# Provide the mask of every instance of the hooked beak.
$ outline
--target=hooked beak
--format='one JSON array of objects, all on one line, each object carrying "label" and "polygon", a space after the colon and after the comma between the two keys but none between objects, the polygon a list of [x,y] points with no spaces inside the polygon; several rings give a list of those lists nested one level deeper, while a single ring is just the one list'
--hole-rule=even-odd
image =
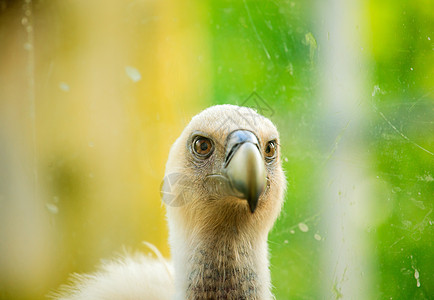
[{"label": "hooked beak", "polygon": [[251,214],[255,211],[260,196],[264,190],[266,183],[266,172],[257,137],[252,132],[244,130],[238,130],[231,133],[228,138],[226,148],[226,157],[224,171],[230,183],[232,190],[234,196],[247,200]]}]

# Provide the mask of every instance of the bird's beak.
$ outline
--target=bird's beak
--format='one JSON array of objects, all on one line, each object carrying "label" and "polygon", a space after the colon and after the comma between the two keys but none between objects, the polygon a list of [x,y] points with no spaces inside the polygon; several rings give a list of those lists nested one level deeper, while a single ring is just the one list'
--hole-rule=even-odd
[{"label": "bird's beak", "polygon": [[264,190],[266,183],[266,172],[264,162],[261,153],[258,140],[256,136],[252,132],[244,130],[238,130],[231,133],[228,138],[226,146],[226,157],[224,169],[224,172],[228,179],[232,189],[233,195],[247,200],[251,214],[255,211],[260,196]]}]

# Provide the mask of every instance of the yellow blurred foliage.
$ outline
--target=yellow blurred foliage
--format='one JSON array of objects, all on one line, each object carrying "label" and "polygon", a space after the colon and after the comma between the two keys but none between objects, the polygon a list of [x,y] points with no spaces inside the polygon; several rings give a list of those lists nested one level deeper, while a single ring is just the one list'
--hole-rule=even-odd
[{"label": "yellow blurred foliage", "polygon": [[0,298],[15,299],[38,299],[64,281],[69,272],[92,271],[101,258],[110,258],[125,247],[147,252],[140,242],[145,240],[156,245],[165,256],[169,256],[164,208],[160,201],[159,191],[170,146],[199,106],[207,106],[210,88],[208,36],[207,27],[197,25],[204,22],[205,8],[201,2],[187,4],[175,1],[64,1],[50,2],[25,0],[20,3],[1,6],[0,93],[0,198]]}]

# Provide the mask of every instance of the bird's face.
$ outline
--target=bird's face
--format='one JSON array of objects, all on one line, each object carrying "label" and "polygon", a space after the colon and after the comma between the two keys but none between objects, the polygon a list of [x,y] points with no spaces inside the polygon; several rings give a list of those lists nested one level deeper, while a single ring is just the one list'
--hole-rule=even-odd
[{"label": "bird's face", "polygon": [[209,108],[195,116],[172,147],[166,169],[165,182],[163,186],[163,199],[170,210],[178,210],[184,218],[190,218],[215,227],[230,225],[251,220],[264,222],[268,220],[271,226],[280,211],[286,181],[281,167],[279,139],[277,130],[271,121],[248,108],[229,105],[221,105]]}]

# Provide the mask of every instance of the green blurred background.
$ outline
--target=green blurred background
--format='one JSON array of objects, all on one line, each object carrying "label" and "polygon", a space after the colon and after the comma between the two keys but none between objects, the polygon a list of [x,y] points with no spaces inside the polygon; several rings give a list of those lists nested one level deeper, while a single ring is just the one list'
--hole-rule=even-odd
[{"label": "green blurred background", "polygon": [[433,90],[434,84],[434,8],[430,0],[404,1],[176,1],[124,0],[90,1],[0,0],[0,299],[39,299],[65,281],[71,272],[92,272],[102,258],[109,258],[125,248],[147,252],[141,241],[152,242],[169,258],[164,208],[158,196],[169,148],[193,115],[213,104],[229,103],[252,106],[275,122],[281,132],[284,169],[289,183],[283,212],[269,238],[273,287],[276,299],[432,299],[434,292],[434,218],[433,210],[434,122]]}]

